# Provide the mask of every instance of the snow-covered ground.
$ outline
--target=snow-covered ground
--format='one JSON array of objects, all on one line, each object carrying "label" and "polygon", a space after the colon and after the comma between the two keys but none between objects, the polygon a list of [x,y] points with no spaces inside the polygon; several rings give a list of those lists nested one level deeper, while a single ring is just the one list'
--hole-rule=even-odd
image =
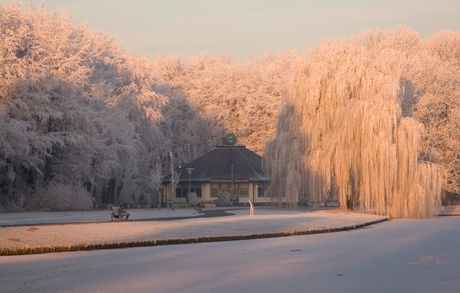
[{"label": "snow-covered ground", "polygon": [[350,228],[387,219],[381,216],[362,213],[356,213],[337,210],[323,210],[260,208],[256,207],[255,215],[250,218],[248,208],[215,209],[207,211],[220,212],[225,211],[233,216],[204,218],[201,213],[193,209],[160,210],[154,209],[149,210],[135,209],[128,210],[131,215],[129,221],[110,221],[110,211],[69,212],[47,213],[16,213],[0,214],[0,249],[20,251],[42,247],[71,247],[75,251],[82,247],[122,243],[139,243],[158,244],[162,241],[175,239],[184,242],[191,240],[196,241],[212,241],[219,237],[224,237],[217,240],[229,240],[235,237],[244,236],[251,238],[263,237],[263,235],[306,233]]}]

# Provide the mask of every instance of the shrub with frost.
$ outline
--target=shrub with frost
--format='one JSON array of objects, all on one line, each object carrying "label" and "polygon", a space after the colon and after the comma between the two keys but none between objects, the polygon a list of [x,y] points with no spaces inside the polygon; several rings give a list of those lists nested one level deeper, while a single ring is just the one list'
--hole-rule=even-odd
[{"label": "shrub with frost", "polygon": [[221,207],[230,206],[232,205],[231,201],[231,197],[230,193],[222,191],[220,192],[219,192],[216,205]]},{"label": "shrub with frost", "polygon": [[187,200],[189,207],[195,207],[197,204],[197,196],[196,192],[192,192],[187,194]]}]

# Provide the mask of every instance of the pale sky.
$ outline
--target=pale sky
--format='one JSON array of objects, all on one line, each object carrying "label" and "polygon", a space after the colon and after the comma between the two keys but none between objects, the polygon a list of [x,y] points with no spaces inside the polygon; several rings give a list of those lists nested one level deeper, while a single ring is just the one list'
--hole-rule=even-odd
[{"label": "pale sky", "polygon": [[[427,37],[441,29],[460,31],[460,0],[77,0],[44,0],[45,7],[52,12],[66,10],[76,24],[86,23],[87,28],[101,30],[112,35],[124,48],[140,54],[159,55],[195,55],[203,52],[229,54],[242,61],[251,56],[288,50],[294,48],[300,53],[318,44],[325,38],[337,39],[359,33],[368,28],[392,29],[400,25],[406,26],[418,32],[421,37]],[[32,0],[35,6],[43,0]],[[30,1],[22,0],[26,5]]]}]

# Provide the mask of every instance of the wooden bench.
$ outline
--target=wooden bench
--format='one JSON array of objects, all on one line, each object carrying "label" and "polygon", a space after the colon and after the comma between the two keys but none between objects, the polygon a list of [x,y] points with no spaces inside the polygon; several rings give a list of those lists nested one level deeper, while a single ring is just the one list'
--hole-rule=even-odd
[{"label": "wooden bench", "polygon": [[130,214],[125,210],[118,206],[113,206],[111,207],[112,209],[111,219],[112,221],[117,220],[128,220]]}]

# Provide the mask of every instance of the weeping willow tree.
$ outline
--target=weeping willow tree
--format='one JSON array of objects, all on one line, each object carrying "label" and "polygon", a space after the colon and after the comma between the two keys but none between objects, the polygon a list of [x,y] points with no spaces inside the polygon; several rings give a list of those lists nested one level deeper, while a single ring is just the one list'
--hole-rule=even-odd
[{"label": "weeping willow tree", "polygon": [[327,41],[302,57],[296,64],[292,80],[289,85],[285,106],[280,115],[276,136],[267,145],[265,155],[265,169],[272,179],[268,191],[271,196],[294,205],[303,198],[316,204],[330,198],[338,199],[342,208],[352,209],[358,205],[361,209],[396,218],[419,218],[435,216],[439,207],[442,182],[442,170],[438,165],[420,159],[423,126],[411,117],[404,116],[401,105],[409,98],[405,90],[402,74],[406,52],[382,45],[382,40],[376,38],[377,33],[367,32],[367,34],[335,42]]}]

